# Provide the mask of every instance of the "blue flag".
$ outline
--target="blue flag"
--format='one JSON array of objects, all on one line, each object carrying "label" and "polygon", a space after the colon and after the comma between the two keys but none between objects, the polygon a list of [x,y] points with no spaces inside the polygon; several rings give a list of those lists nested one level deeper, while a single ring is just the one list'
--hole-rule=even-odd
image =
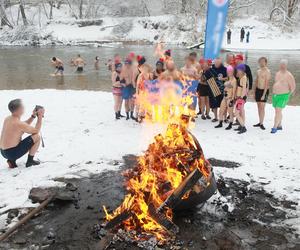
[{"label": "blue flag", "polygon": [[229,3],[229,0],[208,0],[206,27],[205,41],[204,58],[207,59],[214,59],[218,57],[221,49],[226,22]]}]

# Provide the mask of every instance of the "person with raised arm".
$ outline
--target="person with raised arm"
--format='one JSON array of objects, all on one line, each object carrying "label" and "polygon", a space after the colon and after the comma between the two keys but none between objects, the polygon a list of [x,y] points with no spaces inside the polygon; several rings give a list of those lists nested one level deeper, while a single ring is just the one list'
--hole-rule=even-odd
[{"label": "person with raised arm", "polygon": [[[36,106],[30,118],[22,122],[21,118],[23,115],[25,109],[21,99],[16,99],[9,102],[8,108],[11,113],[8,117],[6,117],[3,123],[2,131],[0,141],[1,154],[7,161],[9,168],[15,168],[19,166],[16,163],[16,161],[27,153],[28,153],[28,156],[26,164],[27,168],[35,165],[39,165],[41,163],[33,159],[39,147],[41,139],[40,132],[44,115],[44,108],[40,106]],[[32,122],[37,118],[36,126],[31,126]],[[30,134],[26,138],[22,139],[23,134]]]}]

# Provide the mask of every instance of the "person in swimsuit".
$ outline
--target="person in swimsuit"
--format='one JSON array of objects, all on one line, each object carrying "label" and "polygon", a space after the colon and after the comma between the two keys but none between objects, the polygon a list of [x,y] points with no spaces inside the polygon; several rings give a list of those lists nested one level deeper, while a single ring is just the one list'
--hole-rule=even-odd
[{"label": "person in swimsuit", "polygon": [[230,66],[235,67],[236,65],[235,59],[235,55],[232,53],[228,53],[226,56],[225,67]]},{"label": "person in swimsuit", "polygon": [[193,61],[190,56],[187,56],[185,59],[185,63],[184,67],[181,68],[181,72],[187,77],[190,79],[194,80],[195,79],[198,77],[197,70],[193,65]]},{"label": "person in swimsuit", "polygon": [[84,67],[86,64],[84,60],[82,59],[80,54],[79,53],[77,57],[74,61],[74,66],[77,67],[76,72],[81,73],[83,72]]},{"label": "person in swimsuit", "polygon": [[133,114],[134,114],[134,98],[135,90],[133,85],[134,83],[133,74],[132,61],[128,59],[125,60],[125,65],[122,69],[120,77],[121,81],[119,82],[123,85],[122,92],[122,97],[125,102],[126,120],[132,119],[136,121],[136,119]]},{"label": "person in swimsuit", "polygon": [[202,109],[201,111],[202,103],[200,96],[201,96],[200,93],[200,80],[203,73],[203,65],[205,62],[205,61],[202,57],[199,61],[199,63],[197,67],[197,71],[198,77],[199,82],[197,88],[198,104],[199,110],[197,114],[198,115],[202,115]]},{"label": "person in swimsuit", "polygon": [[[200,110],[202,114],[201,118],[204,120],[208,119],[212,119],[211,118],[209,115],[210,110],[210,106],[209,99],[210,91],[209,87],[205,78],[205,73],[210,70],[212,62],[211,60],[205,60],[199,63],[202,65],[202,73],[200,79],[200,80],[197,91],[198,91],[200,98]],[[204,112],[205,109],[205,114]]]},{"label": "person in swimsuit", "polygon": [[123,102],[122,95],[122,86],[120,78],[120,76],[122,69],[122,65],[123,64],[119,63],[114,66],[115,70],[116,71],[112,72],[112,91],[114,99],[114,105],[115,117],[117,120],[123,117],[125,117],[121,114],[122,100]]},{"label": "person in swimsuit", "polygon": [[254,91],[255,95],[255,99],[257,104],[259,119],[259,123],[252,126],[262,128],[260,129],[265,130],[264,124],[265,112],[265,105],[268,99],[269,93],[269,85],[271,78],[271,73],[267,66],[267,58],[265,57],[261,57],[258,62],[260,67],[260,68],[257,72],[257,76],[255,82]]},{"label": "person in swimsuit", "polygon": [[238,131],[238,134],[242,134],[246,132],[247,132],[247,130],[245,126],[245,111],[244,106],[247,99],[247,95],[248,87],[247,80],[246,69],[245,65],[241,64],[239,64],[236,68],[236,76],[238,77],[237,82],[236,98],[235,107],[235,116],[237,119],[240,125],[235,131]]},{"label": "person in swimsuit", "polygon": [[106,65],[108,70],[112,72],[116,71],[115,70],[115,65],[121,63],[121,61],[122,61],[120,56],[119,54],[115,54],[113,59],[108,59],[108,61],[104,64]]},{"label": "person in swimsuit", "polygon": [[171,55],[171,50],[169,49],[164,52],[164,57],[166,58],[164,58],[166,63],[170,62],[168,61],[173,61],[173,59]]},{"label": "person in swimsuit", "polygon": [[296,85],[294,76],[287,70],[288,62],[288,61],[283,59],[282,61],[281,59],[279,70],[276,74],[275,78],[275,82],[273,86],[273,90],[272,103],[275,110],[274,126],[273,127],[271,131],[271,133],[275,134],[278,130],[282,130],[282,110],[285,108],[289,101],[291,95],[293,95],[296,89]]},{"label": "person in swimsuit", "polygon": [[192,62],[192,66],[197,69],[199,66],[199,62],[197,60],[197,53],[193,51],[193,52],[190,53],[189,56]]},{"label": "person in swimsuit", "polygon": [[153,79],[153,76],[152,71],[153,73],[152,67],[148,64],[144,64],[140,69],[141,73],[138,76],[137,81],[137,85],[136,87],[137,91],[136,96],[137,94],[136,113],[137,121],[141,123],[145,117],[145,109],[143,106],[143,100],[146,88],[145,83],[146,85],[146,82]]},{"label": "person in swimsuit", "polygon": [[224,98],[223,98],[219,112],[219,124],[214,128],[219,128],[223,127],[223,123],[227,113],[228,111],[230,118],[230,122],[226,130],[228,130],[232,129],[233,122],[234,116],[233,109],[236,91],[237,86],[237,82],[235,77],[234,76],[234,69],[230,64],[227,68],[227,75],[228,79],[224,84],[225,89],[224,90]]},{"label": "person in swimsuit", "polygon": [[64,65],[62,60],[56,57],[53,57],[51,60],[52,65],[56,68],[55,69],[54,76],[60,75],[62,76],[64,72]]},{"label": "person in swimsuit", "polygon": [[156,79],[160,79],[161,76],[165,70],[164,67],[164,62],[163,58],[160,58],[156,63],[156,67],[153,73],[153,77],[154,81]]},{"label": "person in swimsuit", "polygon": [[[42,126],[42,122],[45,112],[43,108],[36,110],[35,108],[30,118],[25,121],[21,121],[21,118],[24,113],[24,106],[21,99],[16,99],[9,102],[8,108],[11,113],[4,121],[0,141],[0,147],[2,156],[6,159],[8,164],[10,168],[14,168],[18,167],[16,163],[17,160],[27,153],[29,153],[27,158],[26,167],[30,167],[35,165],[39,165],[41,163],[33,159],[38,149],[40,144],[41,138],[39,134]],[[31,124],[36,118],[37,116],[37,121],[35,126],[31,126]],[[29,134],[29,136],[22,140],[23,133]]]},{"label": "person in swimsuit", "polygon": [[96,56],[94,62],[94,66],[95,70],[99,70],[100,69],[100,65],[98,64],[100,64],[100,60],[99,56]]},{"label": "person in swimsuit", "polygon": [[241,54],[239,54],[235,56],[235,61],[236,65],[244,64],[243,65],[245,66],[246,70],[245,72],[248,80],[248,90],[251,90],[253,86],[252,87],[253,83],[253,78],[251,68],[244,62],[245,60],[244,56]]},{"label": "person in swimsuit", "polygon": [[166,70],[161,74],[161,78],[162,80],[171,81],[180,81],[181,79],[181,73],[177,68],[174,62],[172,61],[168,61],[166,64]]}]

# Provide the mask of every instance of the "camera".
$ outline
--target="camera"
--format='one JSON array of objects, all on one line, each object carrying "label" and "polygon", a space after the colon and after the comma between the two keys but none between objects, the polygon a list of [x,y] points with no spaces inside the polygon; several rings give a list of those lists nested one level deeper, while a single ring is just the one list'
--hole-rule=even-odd
[{"label": "camera", "polygon": [[[36,105],[34,111],[35,109],[35,113],[36,113],[40,110],[45,108],[44,107],[39,105]],[[43,115],[43,117],[44,117],[44,116]]]},{"label": "camera", "polygon": [[37,113],[40,109],[44,109],[44,107],[39,105],[38,105],[35,106],[35,110]]}]

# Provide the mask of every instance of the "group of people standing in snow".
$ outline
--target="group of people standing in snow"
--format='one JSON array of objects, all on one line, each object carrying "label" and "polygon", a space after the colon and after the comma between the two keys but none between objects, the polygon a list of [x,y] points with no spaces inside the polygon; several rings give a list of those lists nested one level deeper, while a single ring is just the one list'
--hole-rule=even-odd
[{"label": "group of people standing in snow", "polygon": [[[266,56],[258,59],[259,68],[253,81],[251,69],[246,63],[243,54],[228,54],[224,63],[220,57],[213,60],[197,59],[197,53],[192,52],[185,57],[185,63],[182,68],[178,68],[173,60],[171,50],[162,51],[158,46],[157,50],[158,58],[154,69],[147,62],[145,57],[140,55],[136,56],[132,51],[124,60],[118,54],[107,64],[111,74],[114,103],[115,118],[118,120],[124,117],[141,123],[145,117],[145,110],[135,99],[146,90],[145,81],[156,80],[163,83],[190,80],[197,82],[198,114],[196,110],[197,103],[188,107],[195,111],[193,121],[199,116],[204,120],[211,120],[217,124],[214,128],[222,128],[224,123],[228,123],[225,130],[230,130],[237,124],[236,131],[240,134],[247,132],[245,124],[246,120],[245,104],[252,92],[257,103],[259,120],[254,126],[264,130],[265,105],[268,100],[270,89],[271,76]],[[35,107],[31,116],[24,122],[20,120],[24,112],[24,106],[21,99],[15,99],[8,103],[8,108],[11,113],[4,121],[0,139],[0,147],[2,156],[6,158],[10,168],[17,168],[16,160],[28,153],[26,167],[30,167],[41,163],[33,159],[42,141],[40,134],[45,110],[40,106]],[[273,86],[272,104],[275,110],[274,126],[271,130],[273,134],[282,129],[282,111],[289,102],[290,96],[294,94],[296,87],[295,79],[288,69],[288,61],[283,59],[279,65],[279,70],[276,74]],[[56,70],[55,74],[63,75],[64,65],[60,59],[53,56],[52,63]],[[82,72],[86,62],[78,55],[70,64],[76,67],[77,72]],[[126,116],[121,115],[121,110],[124,101]],[[31,134],[24,139],[20,139],[24,133]],[[99,62],[99,58],[95,57],[95,68]],[[36,120],[35,126],[30,125]],[[210,117],[211,111],[214,117]]]},{"label": "group of people standing in snow", "polygon": [[[271,77],[271,73],[268,67],[268,62],[266,57],[261,57],[258,61],[259,67],[254,81],[250,67],[245,62],[243,54],[227,54],[225,63],[220,57],[213,60],[197,59],[197,52],[192,52],[185,57],[185,63],[182,68],[178,68],[175,64],[171,54],[171,50],[166,50],[158,59],[154,68],[147,62],[145,57],[140,55],[136,56],[132,51],[124,60],[117,54],[108,66],[112,73],[112,91],[114,99],[114,104],[115,118],[118,120],[125,116],[127,120],[132,119],[138,122],[142,122],[144,118],[144,114],[139,112],[139,107],[135,101],[141,90],[145,89],[145,81],[158,79],[160,81],[181,81],[185,79],[195,80],[199,81],[197,90],[198,100],[198,112],[193,119],[199,116],[204,120],[211,120],[215,123],[219,123],[214,128],[222,128],[227,122],[226,130],[232,129],[234,125],[238,126],[235,130],[240,134],[247,132],[245,124],[246,119],[245,104],[252,92],[257,103],[259,120],[254,126],[264,130],[265,105],[269,97]],[[275,133],[279,130],[282,130],[282,110],[287,104],[291,95],[295,92],[296,86],[294,76],[287,70],[288,64],[287,60],[280,60],[279,70],[275,76],[275,81],[273,87],[273,92],[272,101],[275,112],[274,125],[270,133]],[[121,115],[122,104],[124,100],[126,116]],[[196,110],[196,106],[191,108]],[[210,116],[212,111],[213,117]]]},{"label": "group of people standing in snow", "polygon": [[[242,44],[245,40],[247,44],[248,43],[250,42],[250,32],[248,29],[247,33],[244,27],[242,27],[240,31],[240,41]],[[232,33],[231,29],[228,29],[226,35],[227,33],[227,44],[231,44],[232,38]]]}]

